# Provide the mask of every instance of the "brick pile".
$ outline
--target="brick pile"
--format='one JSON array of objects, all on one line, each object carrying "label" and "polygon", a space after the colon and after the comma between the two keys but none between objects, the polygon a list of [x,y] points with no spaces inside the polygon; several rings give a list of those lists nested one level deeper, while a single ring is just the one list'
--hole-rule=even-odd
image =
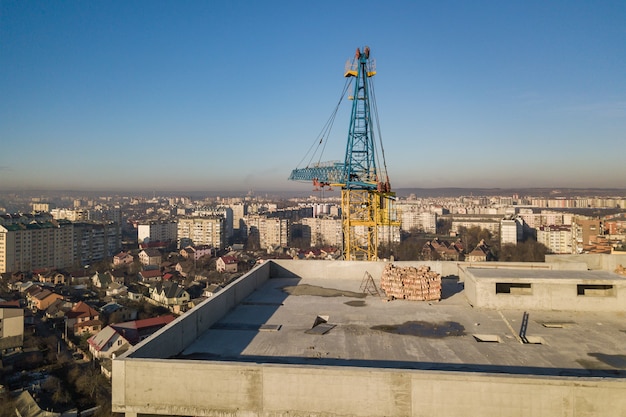
[{"label": "brick pile", "polygon": [[382,274],[380,287],[385,293],[388,298],[395,299],[402,299],[418,301],[437,301],[441,299],[441,275],[431,270],[429,266],[409,267],[399,267],[392,264],[387,264]]}]

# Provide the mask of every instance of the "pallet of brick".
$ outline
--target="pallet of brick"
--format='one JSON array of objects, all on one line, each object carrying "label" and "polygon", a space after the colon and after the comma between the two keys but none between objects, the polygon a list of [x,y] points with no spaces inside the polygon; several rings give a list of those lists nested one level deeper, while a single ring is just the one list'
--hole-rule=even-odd
[{"label": "pallet of brick", "polygon": [[382,274],[381,279],[380,287],[389,299],[402,299],[420,301],[436,301],[441,299],[441,275],[431,270],[429,266],[409,267],[399,267],[392,264],[387,264]]}]

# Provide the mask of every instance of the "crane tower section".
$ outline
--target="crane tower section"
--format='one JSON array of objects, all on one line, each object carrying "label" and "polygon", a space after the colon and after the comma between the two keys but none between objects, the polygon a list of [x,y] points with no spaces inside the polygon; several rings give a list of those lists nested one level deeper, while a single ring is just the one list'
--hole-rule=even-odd
[{"label": "crane tower section", "polygon": [[393,226],[399,227],[395,207],[395,193],[392,192],[383,157],[381,166],[377,166],[379,156],[376,150],[374,115],[372,111],[372,86],[371,79],[376,73],[374,64],[370,57],[370,49],[366,46],[363,51],[357,49],[354,59],[345,72],[345,77],[355,77],[352,98],[352,107],[344,167],[345,184],[342,184],[342,227],[344,239],[344,260],[378,260],[378,245],[384,234],[392,233]]},{"label": "crane tower section", "polygon": [[293,169],[290,180],[312,180],[316,187],[333,186],[341,187],[342,228],[343,236],[343,255],[345,260],[378,260],[378,245],[381,240],[392,240],[384,234],[392,235],[399,226],[395,204],[395,194],[391,190],[390,182],[387,174],[381,140],[379,153],[376,146],[375,134],[377,125],[376,109],[371,79],[376,73],[374,61],[370,59],[370,47],[366,47],[361,51],[358,47],[353,59],[347,63],[344,76],[353,80],[352,107],[344,162],[316,163],[308,167]]}]

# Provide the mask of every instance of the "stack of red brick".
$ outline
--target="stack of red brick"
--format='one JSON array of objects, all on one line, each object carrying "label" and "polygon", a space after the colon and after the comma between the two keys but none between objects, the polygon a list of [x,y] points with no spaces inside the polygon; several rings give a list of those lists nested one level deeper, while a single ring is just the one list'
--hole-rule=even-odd
[{"label": "stack of red brick", "polygon": [[385,291],[387,297],[395,299],[402,299],[420,301],[438,301],[441,297],[441,275],[431,270],[429,266],[409,267],[399,267],[389,263],[385,268],[382,274],[380,288]]}]

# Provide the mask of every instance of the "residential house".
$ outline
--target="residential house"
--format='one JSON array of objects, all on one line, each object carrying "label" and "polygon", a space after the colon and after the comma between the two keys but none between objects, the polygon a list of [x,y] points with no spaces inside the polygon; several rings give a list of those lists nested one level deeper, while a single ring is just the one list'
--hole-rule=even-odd
[{"label": "residential house", "polygon": [[106,296],[109,297],[124,297],[126,293],[128,288],[124,285],[116,282],[112,282],[109,286],[106,291]]},{"label": "residential house", "polygon": [[167,315],[133,321],[118,323],[112,325],[133,345],[134,345],[144,340],[158,330],[176,319],[174,315],[169,314]]},{"label": "residential house", "polygon": [[238,259],[233,256],[221,256],[216,261],[216,270],[219,272],[225,272],[232,273],[237,272],[238,268]]},{"label": "residential house", "polygon": [[181,306],[187,305],[190,299],[190,296],[183,286],[181,286],[175,282],[168,281],[166,282],[160,282],[150,288],[150,298],[159,304],[167,307],[174,311],[179,311]]},{"label": "residential house", "polygon": [[60,272],[54,270],[50,271],[36,274],[36,279],[40,282],[44,283],[48,283],[56,285],[59,284],[64,284],[69,283],[68,277],[64,274]]},{"label": "residential house", "polygon": [[209,284],[204,290],[202,295],[205,297],[210,297],[214,295],[218,292],[224,288],[221,285],[217,284]]},{"label": "residential house", "polygon": [[122,349],[126,349],[130,346],[130,342],[112,326],[109,325],[88,339],[89,350],[93,357],[98,359],[107,358],[111,358],[114,354]]},{"label": "residential house", "polygon": [[56,293],[38,286],[33,286],[26,291],[26,296],[28,305],[31,310],[37,309],[35,310],[44,311],[56,300],[64,298],[62,295]]},{"label": "residential house", "polygon": [[138,274],[138,278],[140,282],[147,283],[154,283],[158,282],[162,280],[162,275],[160,270],[156,269],[152,269],[150,270],[144,270],[139,272]]},{"label": "residential house", "polygon": [[103,273],[96,272],[91,278],[92,284],[96,287],[102,289],[108,289],[111,284],[114,283],[120,284],[124,284],[124,277],[123,273],[118,272],[114,273],[107,271]]},{"label": "residential house", "polygon": [[99,313],[93,308],[84,302],[82,300],[73,306],[73,307],[66,315],[66,327],[73,330],[74,335],[79,336],[85,334],[95,334],[100,331],[102,327],[102,323],[99,319]]},{"label": "residential house", "polygon": [[113,266],[116,267],[132,264],[134,260],[133,256],[128,252],[126,252],[122,251],[113,257]]},{"label": "residential house", "polygon": [[88,339],[89,349],[92,354],[95,358],[112,358],[114,354],[118,354],[148,337],[158,330],[174,320],[176,316],[170,315],[166,315],[157,317],[113,324],[106,327],[97,334]]},{"label": "residential house", "polygon": [[174,270],[179,273],[182,277],[186,277],[190,274],[193,269],[193,265],[189,263],[178,263],[174,266]]},{"label": "residential house", "polygon": [[105,316],[109,318],[109,322],[112,323],[123,322],[137,319],[138,311],[127,307],[122,305],[115,302],[110,302],[100,308],[100,312]]},{"label": "residential house", "polygon": [[161,253],[158,249],[152,248],[146,248],[139,253],[139,259],[142,265],[155,265],[159,266],[161,263],[162,257]]},{"label": "residential house", "polygon": [[181,249],[180,253],[184,258],[193,260],[197,260],[204,256],[211,256],[213,252],[212,246],[208,245],[197,245],[195,246],[188,246],[183,249]]},{"label": "residential house", "polygon": [[49,319],[60,319],[64,318],[66,314],[71,308],[71,302],[66,301],[63,299],[57,299],[47,308],[45,312],[45,316]]},{"label": "residential house", "polygon": [[474,250],[467,255],[465,259],[468,262],[478,262],[493,261],[494,257],[489,246],[482,239]]},{"label": "residential house", "polygon": [[460,241],[450,243],[444,240],[439,240],[438,238],[434,238],[433,240],[426,242],[422,249],[422,256],[427,260],[459,261],[463,259],[463,247]]}]

